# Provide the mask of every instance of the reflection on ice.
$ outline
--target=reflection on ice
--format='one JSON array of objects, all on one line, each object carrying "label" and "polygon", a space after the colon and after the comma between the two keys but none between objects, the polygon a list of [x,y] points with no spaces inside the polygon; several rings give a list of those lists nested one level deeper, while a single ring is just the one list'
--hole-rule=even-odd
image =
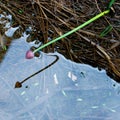
[{"label": "reflection on ice", "polygon": [[[62,55],[56,53],[59,57],[59,61],[49,68],[41,73],[36,75],[28,80],[23,84],[22,88],[16,89],[14,87],[16,81],[21,81],[27,77],[41,69],[52,62],[56,58],[52,57],[46,55],[48,54],[42,53],[42,58],[36,58],[29,60],[25,60],[25,54],[27,50],[31,47],[25,42],[25,37],[17,40],[13,42],[3,61],[0,65],[0,74],[1,78],[0,83],[0,120],[15,120],[17,117],[17,120],[112,120],[114,119],[119,120],[120,116],[119,111],[120,113],[120,94],[118,94],[120,87],[115,81],[109,78],[106,74],[104,70],[98,72],[97,68],[93,68],[90,66],[82,64],[78,64],[65,59]],[[115,87],[112,85],[115,84]]]},{"label": "reflection on ice", "polygon": [[55,74],[52,76],[54,77],[54,81],[56,85],[60,83],[59,82],[57,78],[57,75]]},{"label": "reflection on ice", "polygon": [[77,76],[76,76],[70,72],[68,72],[68,77],[72,79],[70,80],[76,81],[77,80]]}]

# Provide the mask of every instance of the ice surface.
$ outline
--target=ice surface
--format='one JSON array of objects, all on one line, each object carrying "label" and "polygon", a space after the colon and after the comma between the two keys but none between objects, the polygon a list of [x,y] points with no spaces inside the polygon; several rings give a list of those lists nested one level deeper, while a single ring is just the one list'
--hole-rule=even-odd
[{"label": "ice surface", "polygon": [[[120,113],[120,87],[118,83],[111,79],[107,76],[104,70],[98,72],[97,68],[93,68],[90,66],[82,64],[78,64],[66,59],[61,55],[57,53],[53,53],[59,55],[59,61],[55,64],[46,70],[39,74],[31,78],[23,84],[22,88],[15,89],[14,86],[17,81],[21,81],[32,74],[54,61],[55,59],[54,57],[48,56],[44,53],[42,53],[42,57],[29,60],[25,59],[25,53],[29,48],[31,44],[25,43],[25,37],[21,37],[23,38],[17,40],[12,43],[4,59],[0,65],[0,120],[115,120],[119,120],[120,116],[119,111]],[[112,85],[115,84],[115,86]]]}]

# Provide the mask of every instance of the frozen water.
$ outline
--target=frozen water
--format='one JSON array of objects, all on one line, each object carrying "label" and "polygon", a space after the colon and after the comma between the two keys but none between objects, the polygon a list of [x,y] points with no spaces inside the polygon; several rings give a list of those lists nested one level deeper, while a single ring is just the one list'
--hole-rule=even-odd
[{"label": "frozen water", "polygon": [[[31,78],[23,84],[22,88],[14,88],[16,81],[21,81],[32,74],[54,61],[55,58],[44,53],[42,53],[42,57],[38,58],[30,59],[32,60],[25,59],[25,53],[29,48],[31,44],[28,45],[25,41],[25,37],[21,37],[23,38],[17,40],[12,43],[4,59],[0,65],[0,120],[60,120],[116,120],[120,120],[120,96],[119,91],[120,93],[120,87],[118,83],[111,79],[107,76],[104,70],[98,72],[97,68],[93,68],[90,66],[82,64],[78,64],[66,59],[60,54],[56,53],[59,57],[59,61],[49,68],[41,73]],[[112,85],[115,84],[115,86]]]}]

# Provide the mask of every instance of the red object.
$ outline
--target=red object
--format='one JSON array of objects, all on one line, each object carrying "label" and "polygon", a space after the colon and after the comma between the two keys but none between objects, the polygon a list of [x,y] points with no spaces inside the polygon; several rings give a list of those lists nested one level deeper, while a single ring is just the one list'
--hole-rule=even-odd
[{"label": "red object", "polygon": [[26,59],[32,59],[34,57],[34,53],[30,50],[29,49],[26,53]]}]

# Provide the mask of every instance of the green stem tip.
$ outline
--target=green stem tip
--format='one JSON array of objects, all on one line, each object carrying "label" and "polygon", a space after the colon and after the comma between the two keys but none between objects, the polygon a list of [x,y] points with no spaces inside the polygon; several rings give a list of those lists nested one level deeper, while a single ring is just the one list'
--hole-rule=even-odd
[{"label": "green stem tip", "polygon": [[112,0],[109,2],[108,9],[110,9],[111,8],[115,1],[116,0]]}]

